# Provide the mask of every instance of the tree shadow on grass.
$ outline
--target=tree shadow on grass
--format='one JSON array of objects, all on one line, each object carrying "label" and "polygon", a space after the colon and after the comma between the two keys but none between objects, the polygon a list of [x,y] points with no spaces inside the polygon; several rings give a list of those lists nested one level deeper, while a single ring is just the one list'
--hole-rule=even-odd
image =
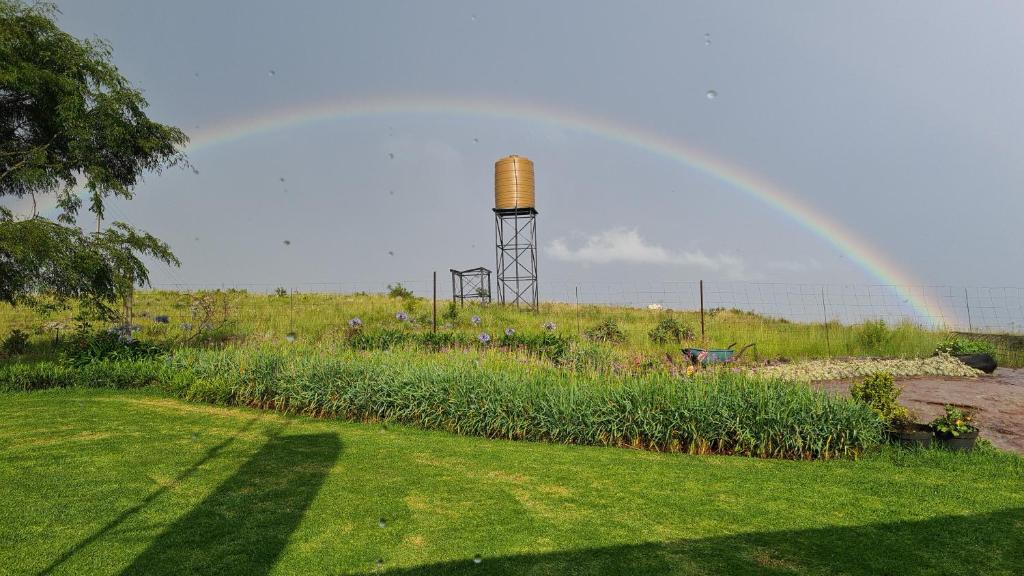
[{"label": "tree shadow on grass", "polygon": [[367,571],[366,575],[414,576],[554,574],[593,575],[767,574],[772,575],[834,574],[874,576],[958,574],[1024,574],[1024,508],[970,516],[945,516],[925,520],[847,527],[755,533],[713,538],[627,545],[541,554],[528,554],[486,558],[476,565],[471,559],[399,569]]},{"label": "tree shadow on grass", "polygon": [[148,495],[137,504],[123,511],[106,524],[86,538],[65,552],[39,573],[41,576],[49,574],[87,547],[118,528],[125,522],[149,506],[166,492],[170,486],[177,486],[195,473],[204,465],[214,459],[240,436],[252,426],[257,418],[250,418],[235,433],[208,449],[202,457],[179,474],[171,484],[162,486]]},{"label": "tree shadow on grass", "polygon": [[340,454],[341,444],[336,434],[274,436],[231,477],[188,513],[171,525],[123,571],[122,575],[187,574],[236,574],[257,575],[268,574]]}]

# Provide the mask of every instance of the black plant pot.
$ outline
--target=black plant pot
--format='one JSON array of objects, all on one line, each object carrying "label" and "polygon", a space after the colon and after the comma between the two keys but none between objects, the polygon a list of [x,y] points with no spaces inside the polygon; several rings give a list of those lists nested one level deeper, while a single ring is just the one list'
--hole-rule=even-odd
[{"label": "black plant pot", "polygon": [[893,442],[904,447],[911,447],[918,446],[924,448],[930,447],[933,435],[931,428],[927,424],[912,423],[890,432],[890,436]]},{"label": "black plant pot", "polygon": [[997,363],[994,357],[989,354],[968,354],[964,355],[957,355],[956,358],[966,365],[989,374],[993,373],[997,367]]},{"label": "black plant pot", "polygon": [[936,437],[942,445],[951,450],[956,451],[970,451],[974,449],[978,436],[978,430],[971,432],[965,432],[955,437],[951,435],[936,433]]}]

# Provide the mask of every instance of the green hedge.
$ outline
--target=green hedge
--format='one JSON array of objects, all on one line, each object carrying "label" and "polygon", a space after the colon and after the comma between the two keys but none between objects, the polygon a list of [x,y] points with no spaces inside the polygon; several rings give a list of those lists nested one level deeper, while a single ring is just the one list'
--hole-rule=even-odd
[{"label": "green hedge", "polygon": [[155,380],[170,393],[189,400],[253,406],[321,417],[337,417],[359,421],[390,421],[460,434],[495,438],[624,447],[703,454],[717,453],[786,458],[827,458],[853,456],[882,439],[882,424],[868,407],[788,382],[729,373],[712,374],[688,381],[659,375],[641,378],[583,375],[511,362],[482,363],[475,354],[451,354],[440,360],[416,353],[345,353],[329,356],[271,351],[180,351],[165,365],[141,362],[108,365],[104,377],[90,367],[76,375],[55,364],[0,367],[0,385],[5,389],[30,389],[70,385],[135,387]]},{"label": "green hedge", "polygon": [[14,363],[0,365],[0,391],[5,392],[74,387],[105,387],[122,389],[137,388],[159,383],[166,380],[166,363],[162,360],[143,360],[100,362],[76,367],[67,363],[58,363],[49,361],[34,363]]}]

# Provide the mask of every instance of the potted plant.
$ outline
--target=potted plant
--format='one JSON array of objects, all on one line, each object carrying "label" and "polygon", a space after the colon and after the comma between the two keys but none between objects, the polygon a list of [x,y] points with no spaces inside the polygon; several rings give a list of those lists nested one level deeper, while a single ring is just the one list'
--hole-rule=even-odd
[{"label": "potted plant", "polygon": [[916,423],[914,414],[897,402],[902,390],[895,386],[893,375],[885,372],[876,372],[851,385],[850,392],[853,399],[863,403],[872,409],[887,426],[891,440],[902,446],[914,446],[929,447],[931,443],[932,431],[928,424]]},{"label": "potted plant", "polygon": [[969,451],[974,448],[978,435],[978,428],[973,425],[972,416],[951,405],[946,405],[944,415],[931,422],[930,426],[937,438],[951,450],[960,451]]},{"label": "potted plant", "polygon": [[931,447],[933,432],[929,424],[916,422],[916,414],[901,406],[891,421],[889,434],[891,439],[901,446],[906,447],[918,446],[924,448]]}]

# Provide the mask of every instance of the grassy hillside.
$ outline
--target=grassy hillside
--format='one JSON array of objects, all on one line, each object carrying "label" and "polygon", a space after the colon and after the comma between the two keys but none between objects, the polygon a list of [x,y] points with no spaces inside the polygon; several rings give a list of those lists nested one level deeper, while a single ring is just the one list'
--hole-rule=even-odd
[{"label": "grassy hillside", "polygon": [[[286,335],[291,331],[303,342],[328,345],[344,338],[348,320],[359,317],[367,329],[394,328],[428,330],[431,319],[431,303],[424,299],[401,299],[378,295],[299,294],[280,296],[230,292],[209,294],[209,323],[224,327],[216,337],[238,344],[286,343]],[[918,356],[930,354],[946,334],[925,330],[909,324],[882,328],[875,325],[854,326],[795,323],[735,310],[713,310],[705,313],[706,343],[712,346],[757,343],[749,353],[755,359],[783,357],[796,358],[852,355]],[[540,332],[547,321],[556,324],[556,333],[582,337],[587,330],[603,320],[614,320],[627,338],[619,348],[630,353],[647,354],[679,349],[676,345],[653,344],[648,334],[662,318],[673,317],[695,334],[694,344],[700,337],[700,314],[693,311],[656,311],[622,307],[544,303],[537,312],[493,305],[470,304],[456,310],[457,317],[445,317],[449,302],[438,302],[438,323],[441,330],[449,329],[474,336],[484,331],[495,337],[509,327],[521,332]],[[135,301],[135,319],[144,338],[183,340],[207,318],[192,311],[197,298],[182,293],[162,291],[139,291]],[[69,325],[75,311],[43,315],[28,309],[0,307],[0,326],[30,330],[61,324]],[[415,324],[402,324],[394,316],[401,311],[407,313]],[[154,322],[156,316],[168,316],[167,325]],[[474,315],[482,320],[478,326],[469,322]]]}]

